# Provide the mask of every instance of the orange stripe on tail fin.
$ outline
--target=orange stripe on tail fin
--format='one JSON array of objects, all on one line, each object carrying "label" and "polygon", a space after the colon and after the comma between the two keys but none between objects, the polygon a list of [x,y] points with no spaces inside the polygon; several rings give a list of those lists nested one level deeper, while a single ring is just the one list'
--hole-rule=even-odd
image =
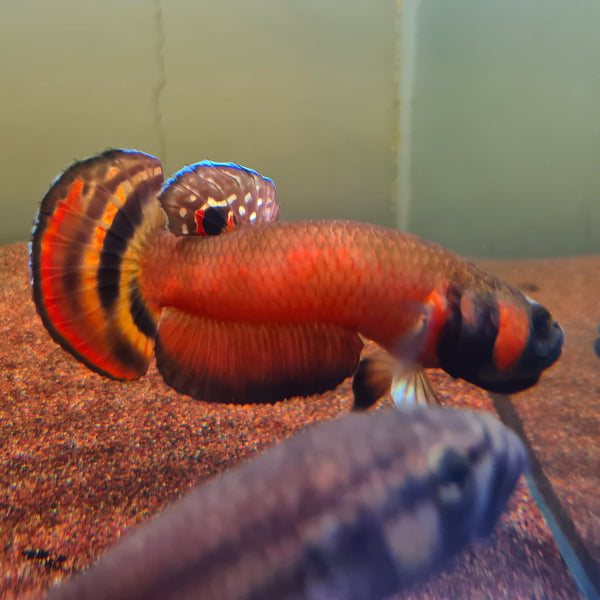
[{"label": "orange stripe on tail fin", "polygon": [[166,382],[176,390],[201,400],[231,403],[274,402],[295,396],[305,396],[330,390],[355,371],[363,344],[358,334],[334,325],[322,324],[226,322],[192,316],[172,308],[166,308],[159,325],[156,347],[157,366]]},{"label": "orange stripe on tail fin", "polygon": [[43,199],[34,227],[30,253],[30,262],[34,300],[38,311],[51,336],[78,359],[96,372],[119,379],[134,379],[145,373],[153,350],[159,311],[146,303],[141,295],[138,283],[139,258],[149,232],[157,228],[164,228],[165,217],[155,200],[164,179],[159,159],[140,152],[119,150],[111,150],[95,157],[74,164],[56,180]]}]

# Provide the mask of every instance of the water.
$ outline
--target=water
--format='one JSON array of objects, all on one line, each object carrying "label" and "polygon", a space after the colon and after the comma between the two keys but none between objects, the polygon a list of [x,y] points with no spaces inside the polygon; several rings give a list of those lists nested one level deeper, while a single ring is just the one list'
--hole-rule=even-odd
[{"label": "water", "polygon": [[154,368],[139,383],[110,382],[86,370],[49,339],[31,302],[25,245],[38,204],[53,178],[71,162],[110,147],[135,147],[161,157],[167,175],[201,158],[240,162],[275,179],[283,218],[346,218],[404,227],[464,254],[492,260],[485,265],[550,308],[566,331],[564,355],[535,388],[509,399],[491,396],[436,373],[433,378],[445,404],[494,412],[524,435],[534,462],[528,488],[522,480],[489,544],[468,549],[441,574],[405,596],[547,598],[597,597],[600,556],[600,388],[598,350],[600,243],[600,146],[599,4],[586,0],[575,4],[510,0],[501,3],[431,0],[278,3],[274,1],[202,3],[152,0],[100,3],[6,1],[0,26],[2,90],[0,94],[2,189],[0,193],[0,327],[3,337],[0,355],[0,488],[4,490],[0,597],[19,597],[87,565],[123,531],[158,511],[186,489],[317,420],[331,419],[352,406],[350,382],[323,396],[269,406],[237,407],[196,402],[167,388]]}]

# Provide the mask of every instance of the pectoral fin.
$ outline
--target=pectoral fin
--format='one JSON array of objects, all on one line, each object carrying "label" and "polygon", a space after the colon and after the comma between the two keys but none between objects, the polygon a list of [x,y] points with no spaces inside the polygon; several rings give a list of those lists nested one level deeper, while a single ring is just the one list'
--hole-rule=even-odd
[{"label": "pectoral fin", "polygon": [[424,305],[407,304],[407,310],[415,314],[415,326],[408,332],[399,338],[393,350],[394,357],[382,350],[361,360],[353,381],[354,404],[352,410],[365,410],[375,404],[381,397],[390,392],[396,406],[412,404],[440,404],[421,365],[418,361],[424,348],[429,331],[434,321],[435,307],[432,300]]},{"label": "pectoral fin", "polygon": [[394,403],[398,408],[409,405],[428,404],[440,404],[440,403],[423,368],[419,365],[415,365],[404,369],[397,369],[393,376],[391,386],[391,393]]},{"label": "pectoral fin", "polygon": [[373,356],[362,359],[353,380],[354,405],[351,410],[367,410],[386,394],[390,392],[396,407],[421,404],[440,404],[436,395],[422,366],[418,364],[405,365],[398,363],[387,353],[381,352]]}]

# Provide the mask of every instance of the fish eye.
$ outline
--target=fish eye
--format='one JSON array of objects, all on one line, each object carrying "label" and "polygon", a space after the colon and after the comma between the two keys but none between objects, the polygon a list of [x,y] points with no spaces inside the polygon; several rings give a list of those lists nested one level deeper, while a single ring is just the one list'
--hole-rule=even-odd
[{"label": "fish eye", "polygon": [[546,308],[538,304],[534,304],[531,309],[531,320],[534,332],[539,339],[544,339],[548,337],[550,333],[550,325],[552,321],[551,315]]},{"label": "fish eye", "polygon": [[444,449],[438,457],[433,466],[437,485],[438,497],[441,502],[445,504],[453,504],[459,501],[463,491],[469,479],[471,471],[471,467],[469,459],[466,454],[450,447]]}]

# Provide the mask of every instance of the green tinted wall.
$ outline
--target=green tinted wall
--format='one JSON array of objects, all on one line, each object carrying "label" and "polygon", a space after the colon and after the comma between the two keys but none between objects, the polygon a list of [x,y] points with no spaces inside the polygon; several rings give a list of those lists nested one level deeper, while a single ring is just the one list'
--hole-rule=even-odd
[{"label": "green tinted wall", "polygon": [[384,0],[361,2],[307,0],[284,2],[273,0],[231,1],[52,1],[3,2],[0,29],[2,86],[0,90],[0,160],[2,180],[0,191],[0,243],[27,239],[37,205],[53,178],[74,159],[84,158],[110,146],[140,149],[162,157],[167,175],[203,158],[241,162],[275,179],[284,219],[340,216],[395,225],[393,199],[395,115],[394,50],[394,4]]},{"label": "green tinted wall", "polygon": [[600,252],[600,2],[589,0],[566,2],[559,0],[434,0],[418,2],[416,64],[412,116],[410,229],[471,256],[549,256]]},{"label": "green tinted wall", "polygon": [[284,219],[334,217],[361,219],[408,229],[474,256],[552,256],[600,251],[600,5],[597,1],[469,0],[251,1],[134,0],[97,2],[10,0],[3,3],[0,24],[0,174],[0,243],[26,239],[38,203],[54,176],[71,162],[110,147],[135,147],[162,157],[168,176],[187,163],[207,158],[238,161],[275,178]]}]

